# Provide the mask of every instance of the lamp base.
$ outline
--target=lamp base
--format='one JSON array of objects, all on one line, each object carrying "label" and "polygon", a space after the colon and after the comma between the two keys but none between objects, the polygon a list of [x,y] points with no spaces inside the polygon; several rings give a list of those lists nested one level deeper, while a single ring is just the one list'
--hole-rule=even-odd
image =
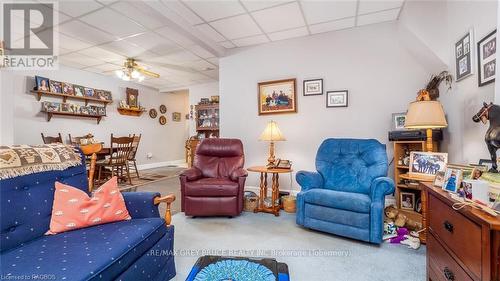
[{"label": "lamp base", "polygon": [[275,152],[274,146],[274,142],[270,142],[269,153],[268,161],[267,168],[271,168],[275,166],[275,161],[276,161],[274,152]]}]

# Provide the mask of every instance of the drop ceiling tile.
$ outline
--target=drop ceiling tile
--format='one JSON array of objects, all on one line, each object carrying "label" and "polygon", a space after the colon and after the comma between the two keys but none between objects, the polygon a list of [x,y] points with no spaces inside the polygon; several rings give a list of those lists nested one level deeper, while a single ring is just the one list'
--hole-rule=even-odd
[{"label": "drop ceiling tile", "polygon": [[396,20],[399,14],[399,8],[395,8],[397,9],[390,10],[359,16],[358,17],[358,23],[357,21],[358,26],[359,26],[378,23],[389,21]]},{"label": "drop ceiling tile", "polygon": [[223,47],[228,49],[237,47],[230,41],[226,41],[224,42],[220,42],[219,44]]},{"label": "drop ceiling tile", "polygon": [[85,16],[81,17],[80,20],[103,30],[118,37],[123,37],[134,34],[146,31],[144,28],[133,21],[122,15],[108,8],[104,8]]},{"label": "drop ceiling tile", "polygon": [[123,56],[113,52],[109,51],[106,50],[100,47],[93,47],[86,49],[77,52],[79,53],[92,58],[107,62],[123,62],[126,58]]},{"label": "drop ceiling tile", "polygon": [[170,9],[190,23],[192,25],[200,24],[204,22],[203,20],[178,0],[161,0],[162,3]]},{"label": "drop ceiling tile", "polygon": [[93,46],[90,44],[85,42],[66,35],[60,33],[59,36],[59,43],[60,47],[73,51],[84,49]]},{"label": "drop ceiling tile", "polygon": [[96,44],[101,44],[105,42],[109,42],[118,39],[117,37],[101,31],[84,23],[77,20],[74,20],[63,24],[59,26],[59,32],[64,34],[89,43]]},{"label": "drop ceiling tile", "polygon": [[265,35],[259,35],[255,36],[238,39],[233,40],[233,42],[237,47],[241,47],[259,44],[269,42],[269,41]]},{"label": "drop ceiling tile", "polygon": [[268,8],[286,3],[291,1],[267,0],[268,1],[248,0],[243,0],[241,1],[248,11],[253,11]]},{"label": "drop ceiling tile", "polygon": [[219,70],[217,69],[215,70],[204,71],[203,73],[214,79],[218,79],[219,77]]},{"label": "drop ceiling tile", "polygon": [[160,14],[154,10],[146,4],[142,2],[136,1],[131,2],[118,2],[109,7],[115,10],[126,16],[131,18],[138,23],[149,29],[155,29],[165,25]]},{"label": "drop ceiling tile", "polygon": [[194,61],[199,60],[199,57],[195,55],[188,51],[180,51],[172,54],[161,57],[159,60],[160,61],[162,60],[166,62],[170,62],[175,64],[177,63],[181,64]]},{"label": "drop ceiling tile", "polygon": [[298,37],[305,36],[309,35],[306,27],[300,27],[300,28],[283,31],[276,32],[272,33],[269,33],[268,35],[272,41],[276,41],[281,40]]},{"label": "drop ceiling tile", "polygon": [[214,57],[214,54],[213,54],[202,47],[198,45],[195,45],[191,47],[188,49],[196,55],[204,59],[211,58],[209,57]]},{"label": "drop ceiling tile", "polygon": [[211,24],[216,30],[227,38],[232,39],[251,36],[256,35],[262,33],[260,29],[248,14],[233,17],[212,22]]},{"label": "drop ceiling tile", "polygon": [[209,1],[204,1],[195,0],[191,1],[182,1],[197,14],[207,21],[211,21],[240,14],[245,13],[244,9],[238,1],[215,1],[213,0]]},{"label": "drop ceiling tile", "polygon": [[113,64],[109,63],[105,63],[105,64],[98,65],[91,67],[93,68],[101,71],[102,72],[111,72],[112,74],[112,71],[117,70],[121,68],[121,65]]},{"label": "drop ceiling tile", "polygon": [[126,57],[134,57],[148,53],[147,52],[147,50],[139,46],[137,46],[124,40],[117,40],[119,41],[115,41],[102,45],[101,46],[101,47],[109,51],[111,51]]},{"label": "drop ceiling tile", "polygon": [[148,32],[136,36],[130,37],[124,40],[135,45],[148,51],[153,52],[159,55],[165,55],[170,53],[179,49],[178,45],[175,43],[166,39],[163,37],[153,32]]},{"label": "drop ceiling tile", "polygon": [[313,24],[335,20],[344,18],[353,17],[356,15],[356,9],[357,1],[302,1],[301,4],[308,24]]},{"label": "drop ceiling tile", "polygon": [[383,1],[369,0],[360,0],[359,5],[358,14],[360,15],[384,10],[396,8],[400,8],[402,5],[404,1],[402,0]]},{"label": "drop ceiling tile", "polygon": [[196,25],[195,28],[208,37],[216,42],[221,42],[226,40],[226,38],[219,33],[209,25],[207,24],[202,24],[200,25]]},{"label": "drop ceiling tile", "polygon": [[189,62],[182,65],[193,69],[194,69],[198,71],[202,71],[213,70],[217,68],[217,67],[205,60],[197,60],[199,61]]},{"label": "drop ceiling tile", "polygon": [[155,32],[163,37],[180,45],[186,47],[193,45],[194,45],[194,43],[187,35],[183,35],[183,34],[171,28],[166,26],[159,29],[155,30]]},{"label": "drop ceiling tile", "polygon": [[344,29],[349,28],[351,28],[355,26],[355,19],[354,17],[352,18],[344,19],[330,22],[317,24],[309,26],[311,33],[314,34],[332,31]]},{"label": "drop ceiling tile", "polygon": [[300,27],[305,25],[305,23],[299,6],[297,2],[294,2],[289,4],[278,6],[276,7],[258,11],[252,13],[253,17],[262,28],[266,32],[272,32],[295,28]]},{"label": "drop ceiling tile", "polygon": [[220,65],[219,64],[219,59],[217,57],[214,57],[210,58],[206,59],[206,60],[216,66]]},{"label": "drop ceiling tile", "polygon": [[83,69],[87,67],[89,67],[88,66],[81,64],[71,60],[67,60],[66,58],[60,57],[58,59],[59,64],[62,65],[73,68],[79,69]]},{"label": "drop ceiling tile", "polygon": [[59,3],[58,7],[59,11],[73,17],[78,17],[82,15],[96,10],[103,7],[103,5],[92,0],[88,0],[90,1],[61,1],[57,2]]},{"label": "drop ceiling tile", "polygon": [[[73,53],[69,54],[60,56],[62,63],[63,61],[70,64],[67,66],[74,67],[77,65],[83,65],[86,67],[92,66],[99,65],[103,64],[103,61],[77,53]],[[75,66],[72,66],[71,63],[75,63]]]}]

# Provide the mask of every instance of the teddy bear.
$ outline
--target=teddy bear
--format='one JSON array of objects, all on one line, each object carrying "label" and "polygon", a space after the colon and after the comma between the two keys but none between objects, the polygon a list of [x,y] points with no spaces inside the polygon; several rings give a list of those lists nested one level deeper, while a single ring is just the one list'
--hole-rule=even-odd
[{"label": "teddy bear", "polygon": [[385,217],[384,221],[387,223],[394,223],[395,226],[400,227],[405,227],[409,229],[410,230],[418,230],[422,229],[422,223],[412,220],[402,213],[399,212],[394,206],[390,205],[384,209]]}]

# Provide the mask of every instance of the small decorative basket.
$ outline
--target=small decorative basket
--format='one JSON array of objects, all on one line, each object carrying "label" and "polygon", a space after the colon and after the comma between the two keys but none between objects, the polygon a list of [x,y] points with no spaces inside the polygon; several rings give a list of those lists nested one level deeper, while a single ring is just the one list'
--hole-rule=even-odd
[{"label": "small decorative basket", "polygon": [[296,197],[291,195],[287,196],[283,196],[282,199],[284,211],[290,213],[295,213],[296,211]]},{"label": "small decorative basket", "polygon": [[253,212],[256,207],[257,207],[258,203],[258,196],[253,192],[245,192],[244,201],[244,211],[249,212]]}]

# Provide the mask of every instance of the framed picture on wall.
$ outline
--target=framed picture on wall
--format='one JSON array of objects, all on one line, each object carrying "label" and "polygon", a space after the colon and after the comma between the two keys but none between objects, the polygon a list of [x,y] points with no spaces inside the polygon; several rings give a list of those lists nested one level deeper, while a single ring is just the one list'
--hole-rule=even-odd
[{"label": "framed picture on wall", "polygon": [[348,90],[343,90],[339,91],[327,91],[326,96],[326,107],[348,107]]},{"label": "framed picture on wall", "polygon": [[482,39],[477,43],[478,63],[478,83],[479,87],[486,85],[495,81],[496,67],[496,30],[495,30]]},{"label": "framed picture on wall", "polygon": [[313,79],[309,80],[304,80],[303,83],[303,95],[305,96],[322,95],[323,93],[323,79]]},{"label": "framed picture on wall", "polygon": [[283,113],[296,113],[297,111],[296,78],[289,79],[270,81],[262,82],[258,83],[258,115],[265,115]]},{"label": "framed picture on wall", "polygon": [[132,108],[138,107],[138,91],[137,89],[127,88],[126,89],[127,105]]},{"label": "framed picture on wall", "polygon": [[456,80],[459,81],[466,77],[467,77],[473,74],[472,61],[473,57],[472,53],[473,49],[470,47],[473,46],[473,30],[471,29],[468,33],[461,37],[455,44],[455,54],[456,76]]},{"label": "framed picture on wall", "polygon": [[35,76],[36,85],[36,89],[39,91],[44,91],[46,92],[50,91],[49,80],[48,78],[43,77],[39,76]]}]

